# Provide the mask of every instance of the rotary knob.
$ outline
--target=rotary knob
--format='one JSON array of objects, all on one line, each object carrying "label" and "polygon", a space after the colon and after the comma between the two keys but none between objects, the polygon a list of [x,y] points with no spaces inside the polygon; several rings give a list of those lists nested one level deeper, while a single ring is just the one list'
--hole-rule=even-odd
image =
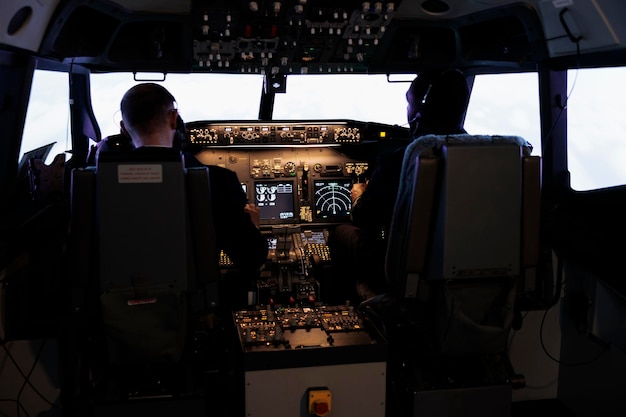
[{"label": "rotary knob", "polygon": [[296,169],[296,164],[293,162],[286,162],[284,166],[284,171],[288,174],[292,175],[295,173]]}]

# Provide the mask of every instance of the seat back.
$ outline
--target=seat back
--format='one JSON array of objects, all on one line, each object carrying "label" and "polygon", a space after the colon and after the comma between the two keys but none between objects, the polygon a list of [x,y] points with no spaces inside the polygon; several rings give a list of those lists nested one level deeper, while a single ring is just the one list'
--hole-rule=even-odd
[{"label": "seat back", "polygon": [[100,153],[96,170],[78,170],[72,173],[72,229],[79,244],[73,247],[87,247],[74,270],[74,286],[98,297],[109,357],[110,363],[174,363],[180,360],[187,339],[188,315],[192,308],[198,310],[218,301],[216,292],[218,273],[218,253],[215,245],[208,173],[208,168],[185,169],[179,150],[164,150],[158,153],[124,152]]},{"label": "seat back", "polygon": [[458,354],[489,353],[504,351],[512,322],[517,282],[527,268],[532,268],[536,258],[524,252],[538,251],[538,247],[539,173],[538,157],[531,157],[529,146],[523,139],[514,136],[430,135],[415,140],[406,150],[389,240],[386,267],[387,279],[402,297],[426,303],[433,312],[436,346],[440,352]]},{"label": "seat back", "polygon": [[133,286],[139,291],[142,285],[170,285],[184,291],[188,285],[189,274],[193,271],[187,258],[190,245],[186,197],[185,176],[181,157],[175,153],[162,156],[157,160],[153,157],[139,158],[131,153],[103,153],[98,161],[96,180],[96,205],[99,247],[99,271],[100,289],[105,290]]}]

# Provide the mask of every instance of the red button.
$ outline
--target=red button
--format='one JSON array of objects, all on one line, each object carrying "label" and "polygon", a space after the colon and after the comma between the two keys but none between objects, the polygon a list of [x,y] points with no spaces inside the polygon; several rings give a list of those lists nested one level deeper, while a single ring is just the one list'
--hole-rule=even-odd
[{"label": "red button", "polygon": [[328,404],[325,402],[316,402],[314,406],[315,410],[315,412],[318,416],[322,416],[328,413]]}]

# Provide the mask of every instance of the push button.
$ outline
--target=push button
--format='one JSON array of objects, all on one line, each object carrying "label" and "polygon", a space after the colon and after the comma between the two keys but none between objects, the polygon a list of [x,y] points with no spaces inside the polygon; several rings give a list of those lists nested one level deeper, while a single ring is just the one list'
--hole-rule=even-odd
[{"label": "push button", "polygon": [[310,415],[321,417],[327,416],[331,411],[332,395],[330,391],[325,387],[321,387],[319,388],[310,388],[308,391],[308,411]]}]

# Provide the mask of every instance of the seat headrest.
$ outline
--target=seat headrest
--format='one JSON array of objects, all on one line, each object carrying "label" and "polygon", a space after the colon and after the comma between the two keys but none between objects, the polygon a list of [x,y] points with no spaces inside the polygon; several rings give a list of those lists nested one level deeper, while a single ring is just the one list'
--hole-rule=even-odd
[{"label": "seat headrest", "polygon": [[[420,154],[427,149],[440,150],[443,146],[466,145],[483,145],[506,144],[513,144],[521,147],[523,156],[530,156],[534,147],[527,141],[520,136],[508,135],[482,135],[460,134],[454,134],[452,135],[424,135],[414,140],[407,148],[405,153],[405,157],[414,157]],[[405,162],[402,166],[406,166]]]},{"label": "seat headrest", "polygon": [[139,162],[143,162],[156,161],[161,162],[182,161],[182,155],[180,150],[172,148],[160,147],[142,147],[130,151],[120,152],[103,152],[98,155],[98,163],[105,162],[128,162],[132,161]]}]

